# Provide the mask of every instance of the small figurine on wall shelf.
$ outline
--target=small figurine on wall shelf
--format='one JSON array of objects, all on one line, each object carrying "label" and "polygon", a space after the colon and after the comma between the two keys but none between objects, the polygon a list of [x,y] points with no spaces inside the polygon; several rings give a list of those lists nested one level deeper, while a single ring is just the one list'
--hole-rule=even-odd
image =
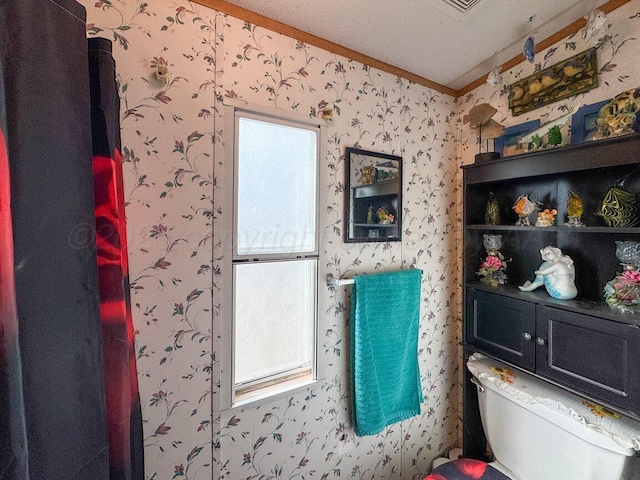
[{"label": "small figurine on wall shelf", "polygon": [[381,207],[377,210],[376,215],[378,219],[378,223],[381,224],[390,224],[394,223],[394,215],[390,212],[388,207]]},{"label": "small figurine on wall shelf", "polygon": [[490,192],[488,195],[487,203],[486,203],[484,220],[486,225],[500,225],[500,217],[499,206],[496,198],[494,193]]},{"label": "small figurine on wall shelf", "polygon": [[363,185],[375,183],[376,179],[376,171],[375,166],[369,165],[361,168],[361,174],[360,181]]},{"label": "small figurine on wall shelf", "polygon": [[506,272],[507,262],[502,254],[498,251],[501,246],[502,235],[487,234],[483,234],[483,245],[487,252],[487,256],[481,265],[479,271],[475,273],[482,277],[480,281],[494,287],[500,285],[505,285],[507,278]]},{"label": "small figurine on wall shelf", "polygon": [[615,186],[609,189],[601,202],[599,210],[594,215],[602,217],[606,224],[610,227],[620,228],[625,227],[632,227],[637,225],[639,220],[638,215],[638,207],[640,203],[638,196],[634,193],[623,189],[624,180],[616,182]]},{"label": "small figurine on wall shelf", "polygon": [[366,217],[367,224],[375,224],[376,222],[376,217],[374,211],[373,206],[370,205],[368,208],[367,213],[367,219]]},{"label": "small figurine on wall shelf", "polygon": [[637,114],[640,107],[640,87],[622,92],[616,96],[600,108],[598,117],[595,122],[597,129],[593,139],[612,137],[629,134],[640,130],[640,116]]},{"label": "small figurine on wall shelf", "polygon": [[584,227],[584,223],[580,220],[584,209],[582,200],[575,192],[569,191],[568,193],[567,208],[568,222],[564,224],[569,227]]},{"label": "small figurine on wall shelf", "polygon": [[552,226],[555,220],[555,216],[557,215],[557,209],[546,209],[543,211],[538,213],[536,224],[536,226],[541,227],[548,227]]},{"label": "small figurine on wall shelf", "polygon": [[529,198],[532,192],[530,191],[527,193],[519,196],[516,200],[512,208],[519,218],[515,225],[518,226],[529,226],[531,225],[529,217],[540,205],[536,200],[532,200]]},{"label": "small figurine on wall shelf", "polygon": [[577,110],[579,106],[573,106],[568,112],[557,118],[548,122],[531,132],[530,132],[518,139],[518,143],[522,151],[533,151],[565,145],[570,143],[571,122],[573,115]]},{"label": "small figurine on wall shelf", "polygon": [[[476,163],[485,162],[500,158],[500,152],[490,152],[488,148],[488,140],[500,137],[503,133],[504,127],[496,121],[491,118],[498,110],[487,103],[482,103],[471,108],[468,114],[463,117],[463,123],[469,123],[471,128],[472,134],[477,134],[477,142],[479,146],[479,151],[475,158]],[[484,146],[484,152],[482,152],[483,148],[483,140],[486,142]]]},{"label": "small figurine on wall shelf", "polygon": [[624,268],[624,272],[616,274],[616,277],[607,283],[604,288],[604,294],[605,300],[610,308],[619,310],[624,313],[633,313],[640,312],[640,271],[638,270],[640,263],[640,242],[634,241],[616,241],[616,256]]},{"label": "small figurine on wall shelf", "polygon": [[573,260],[567,255],[564,255],[559,248],[551,246],[547,246],[540,250],[541,257],[544,261],[534,273],[536,276],[533,282],[527,280],[524,285],[517,287],[522,291],[532,291],[544,285],[549,295],[554,298],[562,300],[568,300],[577,297],[577,290],[575,284],[575,269]]}]

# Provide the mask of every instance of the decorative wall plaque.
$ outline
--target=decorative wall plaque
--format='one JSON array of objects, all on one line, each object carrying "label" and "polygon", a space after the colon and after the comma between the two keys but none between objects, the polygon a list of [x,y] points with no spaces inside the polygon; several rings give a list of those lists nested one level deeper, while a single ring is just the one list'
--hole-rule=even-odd
[{"label": "decorative wall plaque", "polygon": [[555,102],[567,97],[587,91],[598,86],[598,80],[596,48],[592,48],[535,73],[510,85],[509,100],[509,106],[514,116],[522,114],[535,109]]}]

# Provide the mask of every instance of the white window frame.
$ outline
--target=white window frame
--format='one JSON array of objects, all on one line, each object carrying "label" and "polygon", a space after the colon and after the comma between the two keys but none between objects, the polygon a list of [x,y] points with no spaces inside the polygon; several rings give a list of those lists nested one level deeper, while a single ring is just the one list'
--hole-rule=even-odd
[{"label": "white window frame", "polygon": [[[221,383],[220,387],[221,399],[221,407],[223,411],[251,404],[260,405],[272,400],[309,388],[324,379],[324,368],[323,353],[319,340],[320,315],[319,289],[326,285],[320,281],[325,269],[320,259],[321,243],[321,233],[320,212],[324,211],[326,204],[326,186],[322,166],[327,143],[326,122],[296,114],[250,104],[233,99],[225,99],[224,104],[224,156],[222,164],[222,207],[221,238],[222,263],[221,300],[221,338],[220,345]],[[237,168],[236,147],[238,140],[238,116],[268,121],[271,120],[275,123],[317,130],[317,161],[316,180],[317,187],[316,204],[316,247],[314,252],[297,255],[299,259],[312,258],[317,259],[315,302],[315,319],[313,327],[312,354],[313,358],[311,375],[284,381],[279,381],[272,385],[256,389],[250,396],[236,398],[236,388],[234,376],[234,349],[235,341],[234,322],[233,265],[234,261],[250,261],[256,258],[271,261],[277,261],[281,259],[292,259],[291,254],[236,255],[235,215],[237,182]]]}]

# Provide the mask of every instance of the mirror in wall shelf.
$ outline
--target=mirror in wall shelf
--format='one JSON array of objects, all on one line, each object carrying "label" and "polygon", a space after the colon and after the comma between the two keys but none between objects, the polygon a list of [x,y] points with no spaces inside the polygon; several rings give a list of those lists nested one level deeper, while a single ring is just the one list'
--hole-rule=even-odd
[{"label": "mirror in wall shelf", "polygon": [[362,242],[383,242],[400,241],[401,235],[402,161],[402,157],[347,147],[346,156],[345,222],[348,226],[345,230],[345,242],[349,243]]}]

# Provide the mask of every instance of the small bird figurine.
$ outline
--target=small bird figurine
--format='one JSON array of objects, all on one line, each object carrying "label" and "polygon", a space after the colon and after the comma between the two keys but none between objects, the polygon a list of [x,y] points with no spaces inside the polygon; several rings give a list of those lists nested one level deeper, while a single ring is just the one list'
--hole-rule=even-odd
[{"label": "small bird figurine", "polygon": [[490,191],[488,198],[485,209],[485,217],[484,217],[486,225],[499,225],[500,221],[499,206],[496,198],[494,193]]},{"label": "small bird figurine", "polygon": [[563,72],[566,77],[572,77],[577,75],[584,70],[586,65],[584,62],[568,61],[563,64]]},{"label": "small bird figurine", "polygon": [[555,84],[560,81],[560,79],[559,75],[552,71],[550,71],[542,73],[541,78],[542,88],[546,88]]},{"label": "small bird figurine", "polygon": [[565,77],[574,77],[581,73],[587,69],[587,67],[592,68],[591,64],[592,58],[594,54],[595,49],[591,49],[578,56],[574,57],[574,59],[566,61],[562,66],[562,70]]},{"label": "small bird figurine", "polygon": [[535,79],[529,84],[528,88],[529,94],[534,95],[538,93],[543,89],[543,85],[541,81],[539,79]]},{"label": "small bird figurine", "polygon": [[502,75],[500,75],[500,67],[498,66],[493,69],[487,76],[486,83],[490,85],[491,87],[496,88],[502,88],[504,81]]},{"label": "small bird figurine", "polygon": [[539,202],[530,199],[529,197],[532,192],[530,191],[527,193],[519,196],[516,200],[512,208],[519,218],[515,225],[518,226],[529,226],[531,225],[529,217],[538,207],[540,205]]},{"label": "small bird figurine", "polygon": [[511,89],[509,93],[509,100],[513,102],[519,100],[524,96],[525,92],[523,88],[520,86],[516,85],[511,88]]},{"label": "small bird figurine", "polygon": [[583,203],[581,199],[575,192],[569,191],[568,194],[567,208],[567,212],[569,217],[575,217],[580,218],[583,212]]},{"label": "small bird figurine", "polygon": [[596,36],[599,31],[606,25],[608,20],[606,14],[600,10],[596,9],[591,11],[589,15],[584,17],[586,20],[586,25],[583,32],[583,39],[587,41]]}]

